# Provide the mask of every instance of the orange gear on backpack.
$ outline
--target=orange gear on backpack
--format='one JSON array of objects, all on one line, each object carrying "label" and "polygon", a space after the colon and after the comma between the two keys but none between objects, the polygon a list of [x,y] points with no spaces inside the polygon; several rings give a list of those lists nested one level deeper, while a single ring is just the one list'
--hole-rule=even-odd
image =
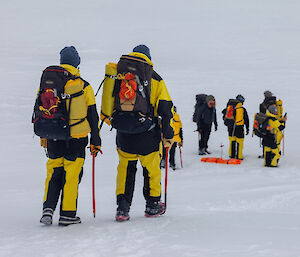
[{"label": "orange gear on backpack", "polygon": [[134,74],[130,73],[127,73],[122,79],[120,91],[119,93],[120,99],[127,101],[129,101],[133,99],[136,95],[137,85]]}]

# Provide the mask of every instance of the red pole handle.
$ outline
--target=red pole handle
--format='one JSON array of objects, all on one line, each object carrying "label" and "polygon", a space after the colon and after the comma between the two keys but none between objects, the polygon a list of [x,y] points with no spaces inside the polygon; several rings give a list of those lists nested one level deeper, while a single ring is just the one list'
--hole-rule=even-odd
[{"label": "red pole handle", "polygon": [[179,147],[180,153],[181,169],[182,168],[183,168],[182,154],[181,147]]}]

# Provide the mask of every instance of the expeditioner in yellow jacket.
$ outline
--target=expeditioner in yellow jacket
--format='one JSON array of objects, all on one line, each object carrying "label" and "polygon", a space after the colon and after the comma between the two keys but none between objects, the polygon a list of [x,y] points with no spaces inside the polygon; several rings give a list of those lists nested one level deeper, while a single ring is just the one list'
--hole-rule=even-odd
[{"label": "expeditioner in yellow jacket", "polygon": [[[160,154],[159,147],[162,139],[166,147],[171,147],[173,141],[174,133],[171,121],[173,117],[172,108],[173,104],[164,81],[153,69],[149,48],[144,45],[137,45],[129,55],[123,55],[118,63],[118,78],[115,83],[114,110],[111,120],[112,126],[117,130],[116,141],[119,160],[116,189],[117,203],[116,221],[125,221],[130,218],[129,212],[132,201],[135,184],[135,178],[137,170],[137,163],[139,159],[142,166],[144,179],[143,193],[146,203],[145,216],[150,218],[164,214],[164,204],[160,202],[161,196],[161,185]],[[162,129],[158,125],[158,116],[162,117]],[[161,140],[161,133],[163,137]]]},{"label": "expeditioner in yellow jacket", "polygon": [[268,122],[267,129],[268,135],[263,137],[262,143],[264,147],[264,155],[265,161],[264,166],[269,167],[277,167],[281,154],[280,146],[282,138],[283,138],[283,132],[287,118],[286,116],[280,118],[280,121],[278,118],[278,112],[277,107],[275,104],[269,106],[265,114],[269,117]]},{"label": "expeditioner in yellow jacket", "polygon": [[[184,146],[183,145],[183,136],[182,123],[180,119],[178,112],[177,114],[177,110],[176,106],[173,106],[174,112],[172,122],[174,129],[174,142],[169,152],[169,161],[168,159],[171,168],[174,170],[176,170],[175,156],[177,144],[180,147]],[[166,162],[166,148],[163,147],[163,156],[161,162],[161,167],[164,168],[165,168]]]},{"label": "expeditioner in yellow jacket", "polygon": [[[72,79],[68,80],[64,87],[64,94],[75,97],[66,99],[66,104],[69,116],[68,120],[70,127],[70,139],[66,140],[52,140],[41,137],[41,146],[47,148],[48,155],[47,168],[47,177],[45,183],[45,189],[43,205],[43,215],[40,222],[46,225],[52,225],[52,217],[57,205],[60,195],[61,199],[59,225],[68,226],[66,225],[82,223],[80,218],[76,216],[77,207],[78,189],[83,173],[83,168],[85,157],[85,149],[88,143],[88,134],[91,133],[90,144],[91,153],[95,155],[100,151],[101,141],[99,131],[99,119],[96,107],[94,92],[92,87],[84,80],[80,76],[79,69],[77,68],[80,63],[80,58],[75,48],[72,46],[61,49],[60,56],[60,61],[61,65],[56,67],[62,68],[75,77]],[[49,85],[54,84],[49,81]]]}]

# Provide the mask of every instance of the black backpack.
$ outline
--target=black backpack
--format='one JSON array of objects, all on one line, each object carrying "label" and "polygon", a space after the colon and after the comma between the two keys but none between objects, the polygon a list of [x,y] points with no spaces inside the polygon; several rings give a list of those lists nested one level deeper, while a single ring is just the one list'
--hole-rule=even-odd
[{"label": "black backpack", "polygon": [[257,136],[262,138],[265,136],[269,135],[270,133],[267,128],[270,117],[262,113],[256,113],[254,117],[253,129],[253,133]]},{"label": "black backpack", "polygon": [[[60,66],[49,66],[43,71],[41,79],[39,91],[36,100],[32,120],[34,127],[34,133],[38,136],[42,138],[58,140],[68,140],[70,137],[69,115],[68,110],[70,110],[71,100],[73,98],[83,94],[83,91],[72,95],[65,94],[64,89],[67,82],[71,79],[76,79],[80,77],[75,76]],[[69,109],[66,105],[66,99],[69,99]],[[77,125],[85,120],[81,120],[71,126]]]},{"label": "black backpack", "polygon": [[146,62],[143,58],[127,55],[123,55],[120,59],[117,65],[117,77],[115,84],[113,95],[114,95],[114,109],[111,121],[112,127],[123,133],[134,134],[142,133],[152,129],[155,125],[153,120],[154,110],[150,102],[151,88],[151,82],[153,70],[152,66]]},{"label": "black backpack", "polygon": [[193,121],[193,122],[197,122],[198,111],[201,106],[206,103],[206,100],[207,94],[197,94],[196,97],[196,104],[194,106]]}]

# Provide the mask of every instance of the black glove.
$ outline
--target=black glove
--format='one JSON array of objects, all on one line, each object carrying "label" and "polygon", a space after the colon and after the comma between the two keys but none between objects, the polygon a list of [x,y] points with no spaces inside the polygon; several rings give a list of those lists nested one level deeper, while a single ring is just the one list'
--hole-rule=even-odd
[{"label": "black glove", "polygon": [[218,129],[217,125],[216,127],[215,125],[215,131],[219,130]]},{"label": "black glove", "polygon": [[246,135],[250,134],[249,133],[249,129],[246,130]]}]

